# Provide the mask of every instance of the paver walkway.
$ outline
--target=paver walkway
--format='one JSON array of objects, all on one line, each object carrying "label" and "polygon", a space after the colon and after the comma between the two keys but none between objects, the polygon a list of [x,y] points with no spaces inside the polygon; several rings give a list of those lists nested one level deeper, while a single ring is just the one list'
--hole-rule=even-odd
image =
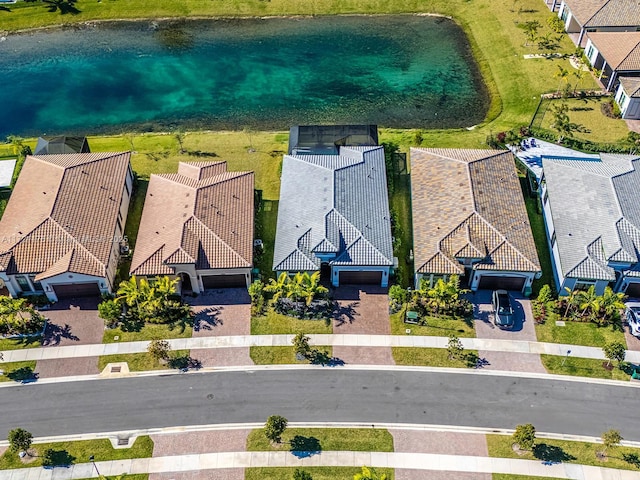
[{"label": "paver walkway", "polygon": [[[506,352],[564,356],[569,349],[572,357],[606,360],[602,348],[564,344],[496,339],[460,338],[465,349],[485,350],[489,352]],[[89,357],[118,354],[146,352],[149,341],[119,343],[25,349],[2,351],[3,359],[0,363],[58,358]],[[310,343],[314,345],[329,346],[392,347],[413,347],[446,348],[448,341],[447,337],[409,335],[405,336],[383,335],[374,335],[310,334]],[[237,348],[251,346],[290,346],[294,335],[247,335],[172,339],[168,340],[172,349],[177,350]],[[626,361],[640,364],[640,351],[627,351]]]},{"label": "paver walkway", "polygon": [[[229,452],[157,457],[141,459],[96,462],[96,467],[103,476],[113,476],[127,474],[174,472],[186,472],[235,468],[260,467],[360,466],[365,465],[381,468],[460,472],[501,473],[575,479],[640,480],[640,472],[571,464],[560,464],[546,465],[539,461],[514,459],[491,458],[475,456],[415,453],[399,453],[335,451],[324,451],[319,454],[301,458],[296,457],[289,452],[241,452]],[[0,480],[60,480],[94,478],[98,477],[91,462],[63,468],[48,469],[38,468],[28,468],[0,471]]]}]

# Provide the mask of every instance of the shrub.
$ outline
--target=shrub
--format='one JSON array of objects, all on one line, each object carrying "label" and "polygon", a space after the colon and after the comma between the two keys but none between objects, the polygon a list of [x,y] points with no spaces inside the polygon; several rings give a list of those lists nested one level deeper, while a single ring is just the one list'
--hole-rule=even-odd
[{"label": "shrub", "polygon": [[404,304],[408,301],[409,297],[409,292],[405,289],[399,285],[392,285],[389,290],[390,308],[392,312],[396,312],[400,310]]},{"label": "shrub", "polygon": [[555,13],[551,13],[547,19],[547,23],[552,30],[556,33],[564,33],[565,31],[565,27],[564,23]]},{"label": "shrub", "polygon": [[16,453],[20,451],[27,451],[31,446],[33,437],[31,433],[21,428],[17,428],[10,431],[8,435],[8,439],[10,446],[10,450]]},{"label": "shrub", "polygon": [[154,340],[149,343],[147,350],[150,355],[156,360],[163,360],[167,361],[170,357],[171,348],[169,342],[165,340]]},{"label": "shrub", "polygon": [[608,361],[609,366],[613,360],[620,362],[624,361],[626,356],[626,352],[625,348],[623,344],[619,342],[610,342],[605,344],[602,349]]},{"label": "shrub", "polygon": [[288,420],[281,416],[277,415],[269,416],[265,425],[264,430],[265,436],[270,440],[277,443],[281,443],[281,437],[286,429],[288,424]]},{"label": "shrub", "polygon": [[542,286],[540,290],[537,298],[538,302],[545,303],[545,304],[554,300],[554,296],[550,286],[546,284]]},{"label": "shrub", "polygon": [[106,326],[109,327],[115,327],[118,323],[120,319],[122,312],[122,308],[121,304],[117,301],[113,299],[109,299],[100,303],[98,306],[99,317],[103,319]]},{"label": "shrub", "polygon": [[520,449],[525,450],[530,450],[533,448],[535,441],[535,427],[531,424],[522,424],[517,426],[513,435],[513,440],[519,445]]}]

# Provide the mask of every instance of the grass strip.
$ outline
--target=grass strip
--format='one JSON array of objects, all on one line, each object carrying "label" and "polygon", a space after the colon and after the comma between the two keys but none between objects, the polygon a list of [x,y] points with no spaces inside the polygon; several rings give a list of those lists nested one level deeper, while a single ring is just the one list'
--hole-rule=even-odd
[{"label": "grass strip", "polygon": [[283,434],[281,444],[274,445],[266,437],[263,429],[254,429],[247,438],[247,451],[335,451],[394,452],[393,436],[386,429],[340,428],[288,428]]},{"label": "grass strip", "polygon": [[[309,363],[306,360],[300,361],[296,359],[295,350],[293,346],[284,346],[260,347],[252,346],[250,349],[250,357],[256,365],[285,364],[300,364]],[[329,357],[332,357],[332,346],[315,346],[311,348],[316,348],[322,351],[326,351]]]},{"label": "grass strip", "polygon": [[[303,467],[298,469],[308,472],[314,480],[353,480],[355,475],[362,472],[361,468],[355,467]],[[273,480],[291,480],[296,469],[292,467],[262,467],[258,468],[245,468],[245,480],[262,480],[266,479]],[[379,476],[386,474],[388,480],[394,480],[394,470],[389,468],[377,468],[375,470]]]},{"label": "grass strip", "polygon": [[612,361],[612,369],[605,368],[608,362],[607,360],[590,359],[582,358],[574,358],[569,355],[566,359],[564,356],[541,355],[541,360],[548,373],[556,374],[604,379],[627,381],[630,380],[630,374],[620,368]]}]

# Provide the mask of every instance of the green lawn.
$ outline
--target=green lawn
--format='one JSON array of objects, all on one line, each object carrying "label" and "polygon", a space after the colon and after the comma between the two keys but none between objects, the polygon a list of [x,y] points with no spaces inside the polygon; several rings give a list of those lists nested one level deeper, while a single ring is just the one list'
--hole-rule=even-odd
[{"label": "green lawn", "polygon": [[426,317],[426,325],[418,325],[408,324],[404,322],[404,309],[390,316],[391,326],[391,335],[406,335],[406,329],[411,329],[411,335],[423,336],[440,336],[447,337],[451,335],[455,335],[461,338],[465,337],[472,338],[476,336],[474,327],[471,321],[468,322],[461,318],[443,317]]},{"label": "green lawn", "polygon": [[32,338],[20,339],[0,339],[0,351],[14,350],[26,348],[33,348],[40,347],[42,339],[41,337],[30,337]]},{"label": "green lawn", "polygon": [[[250,349],[250,356],[254,363],[258,365],[281,364],[300,364],[309,363],[306,361],[297,361],[295,354],[295,350],[293,346],[284,346],[260,347],[252,346]],[[331,358],[332,355],[332,346],[318,346],[317,348],[322,351],[326,351]]]},{"label": "green lawn", "polygon": [[563,319],[558,315],[550,314],[544,324],[535,324],[537,340],[541,342],[559,343],[601,347],[606,343],[613,342],[619,342],[626,346],[626,342],[623,331],[610,326],[604,327],[599,327],[595,324],[590,322],[576,322],[565,320],[565,326],[557,326],[554,321]]},{"label": "green lawn", "polygon": [[[601,461],[596,458],[596,452],[604,449],[603,445],[583,442],[577,442],[558,440],[537,439],[534,453],[527,453],[520,455],[512,450],[513,440],[511,436],[503,435],[487,435],[487,441],[489,456],[499,458],[512,458],[533,460],[537,459],[541,460],[545,459],[567,463],[571,463],[629,470],[637,470],[638,467],[631,463],[640,460],[640,449],[625,447],[615,447],[608,450],[608,457],[607,461]],[[629,461],[623,460],[626,455]],[[624,438],[625,432],[620,432]]]},{"label": "green lawn", "polygon": [[[95,440],[38,444],[34,444],[32,448],[36,449],[40,456],[48,447],[57,450],[64,450],[68,453],[73,464],[87,463],[90,455],[94,455],[96,461],[118,460],[136,458],[147,458],[152,456],[153,450],[153,442],[149,436],[142,436],[137,438],[135,442],[130,448],[120,449],[114,449],[108,439],[101,439]],[[33,462],[27,463],[23,463],[19,458],[17,454],[7,450],[0,458],[0,470],[8,469],[37,467],[42,465],[41,458],[36,458]],[[130,480],[139,480],[131,478]],[[129,476],[125,477],[129,480]]]},{"label": "green lawn", "polygon": [[[355,474],[361,473],[361,469],[356,467],[305,467],[300,469],[307,472],[312,476],[313,480],[353,480]],[[292,467],[265,467],[263,468],[245,468],[245,480],[262,480],[266,479],[273,480],[291,480],[296,469]],[[379,468],[375,471],[380,475],[387,474],[387,480],[394,480],[394,473],[393,469],[383,468]]]},{"label": "green lawn", "polygon": [[[508,474],[502,474],[492,473],[492,480],[540,480],[541,477],[534,476],[518,475]],[[544,477],[545,480],[563,480],[558,478],[554,477]]]},{"label": "green lawn", "polygon": [[[101,372],[106,367],[108,363],[127,362],[130,371],[139,371],[162,370],[171,368],[167,364],[163,364],[156,360],[149,353],[146,352],[142,353],[99,356],[98,367]],[[178,357],[184,357],[189,355],[189,350],[176,350],[171,353]]]},{"label": "green lawn", "polygon": [[624,140],[628,134],[629,130],[624,120],[610,118],[604,115],[601,111],[601,104],[610,101],[610,98],[587,98],[583,99],[576,99],[554,100],[550,102],[552,104],[547,108],[541,123],[541,127],[548,130],[553,131],[551,126],[555,120],[552,111],[552,106],[559,105],[564,101],[568,104],[569,108],[568,114],[571,122],[581,125],[587,130],[583,132],[575,132],[574,137],[598,143],[611,143]]},{"label": "green lawn", "polygon": [[[447,350],[443,348],[396,347],[392,347],[392,352],[396,365],[425,366],[439,367],[460,368],[467,368],[471,366],[466,360],[449,360]],[[465,354],[477,357],[477,351],[469,350],[465,350]]]},{"label": "green lawn", "polygon": [[413,260],[410,259],[410,252],[413,247],[411,208],[411,199],[410,180],[409,175],[399,175],[394,177],[393,186],[393,190],[390,194],[390,210],[395,213],[397,219],[396,234],[398,238],[396,247],[394,254],[398,259],[398,267],[396,270],[396,283],[404,287],[413,287]]},{"label": "green lawn", "polygon": [[255,317],[251,317],[251,335],[293,334],[300,333],[309,334],[332,334],[332,325],[323,320],[303,320],[279,314],[269,310],[265,316]]},{"label": "green lawn", "polygon": [[[187,326],[183,329],[179,325],[172,329],[170,325],[160,324],[146,324],[139,332],[130,332],[124,331],[120,328],[110,329],[105,330],[103,338],[103,343],[118,343],[123,342],[146,341],[160,339],[183,338],[188,338],[192,337],[192,326]],[[120,337],[116,341],[116,336]]]},{"label": "green lawn", "polygon": [[[274,446],[266,437],[263,429],[252,430],[247,439],[247,451],[274,451],[283,450],[308,448],[312,450],[317,449],[328,451],[363,451],[394,452],[393,436],[386,429],[318,428],[288,428],[282,436],[282,444]],[[297,442],[293,437],[303,437],[314,440]]]},{"label": "green lawn", "polygon": [[630,375],[617,367],[616,362],[612,362],[613,366],[612,370],[607,370],[602,366],[608,361],[594,359],[576,358],[569,355],[563,366],[562,363],[566,358],[562,356],[541,355],[541,359],[543,364],[549,373],[556,374],[618,380],[626,381],[630,379]]},{"label": "green lawn", "polygon": [[16,362],[0,363],[0,370],[4,372],[0,377],[0,382],[6,382],[13,381],[8,375],[15,371],[25,367],[29,368],[33,371],[36,367],[36,361],[25,361],[21,362]]}]

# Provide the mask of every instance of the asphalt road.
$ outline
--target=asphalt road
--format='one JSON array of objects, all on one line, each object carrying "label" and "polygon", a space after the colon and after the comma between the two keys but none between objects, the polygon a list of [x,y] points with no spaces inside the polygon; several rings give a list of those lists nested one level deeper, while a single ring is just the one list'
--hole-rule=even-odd
[{"label": "asphalt road", "polygon": [[438,424],[500,428],[512,428],[521,423],[533,423],[538,431],[598,436],[609,428],[618,429],[626,440],[640,440],[639,388],[550,380],[498,376],[398,371],[348,370],[327,368],[319,370],[285,370],[277,371],[201,373],[65,383],[35,384],[0,389],[0,435],[15,427],[25,428],[37,436],[129,430],[143,428],[204,424],[247,422],[262,422],[271,414],[281,414],[293,422],[333,421],[374,423],[384,422]]}]

